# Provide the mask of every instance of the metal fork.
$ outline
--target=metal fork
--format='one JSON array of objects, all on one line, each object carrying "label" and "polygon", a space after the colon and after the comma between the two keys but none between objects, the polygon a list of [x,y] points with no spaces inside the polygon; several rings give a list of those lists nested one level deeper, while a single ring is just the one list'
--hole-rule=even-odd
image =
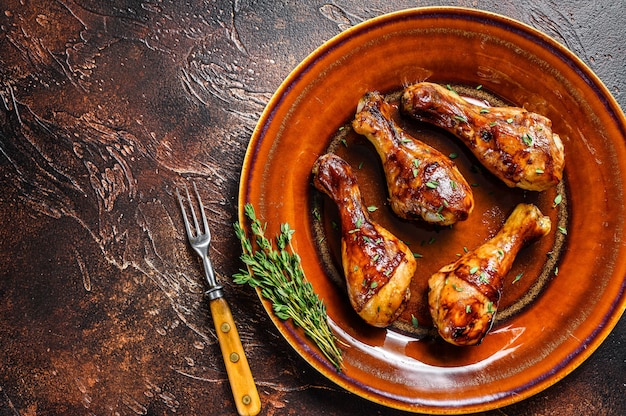
[{"label": "metal fork", "polygon": [[261,406],[260,399],[245,353],[229,306],[223,296],[223,287],[217,282],[213,267],[208,254],[211,241],[211,235],[203,204],[195,184],[193,183],[194,190],[202,220],[202,229],[198,220],[188,188],[185,186],[187,204],[193,220],[193,228],[188,218],[183,199],[176,188],[176,192],[182,213],[189,243],[202,260],[208,287],[206,294],[209,300],[211,312],[237,410],[239,415],[257,415],[260,411]]}]

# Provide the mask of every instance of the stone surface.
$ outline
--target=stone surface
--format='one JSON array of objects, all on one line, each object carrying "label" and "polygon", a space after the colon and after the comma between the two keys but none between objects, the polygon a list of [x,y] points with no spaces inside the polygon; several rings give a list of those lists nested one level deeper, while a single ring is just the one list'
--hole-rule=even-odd
[{"label": "stone surface", "polygon": [[[415,6],[450,5],[482,8],[518,19],[549,34],[573,51],[598,74],[622,107],[626,109],[626,51],[624,47],[626,10],[620,2],[587,2],[543,0],[465,1],[331,1],[130,1],[59,0],[55,2],[4,0],[0,6],[0,233],[0,415],[93,415],[234,414],[234,407],[203,291],[199,265],[187,247],[173,188],[194,180],[207,206],[213,237],[212,259],[224,285],[261,393],[264,415],[390,415],[399,413],[368,402],[328,382],[291,350],[268,319],[253,290],[230,283],[230,277],[240,267],[232,223],[236,220],[239,171],[254,126],[274,90],[295,66],[320,44],[350,26],[383,13]],[[565,380],[526,401],[489,414],[497,415],[626,414],[626,321],[624,317],[602,346]]]}]

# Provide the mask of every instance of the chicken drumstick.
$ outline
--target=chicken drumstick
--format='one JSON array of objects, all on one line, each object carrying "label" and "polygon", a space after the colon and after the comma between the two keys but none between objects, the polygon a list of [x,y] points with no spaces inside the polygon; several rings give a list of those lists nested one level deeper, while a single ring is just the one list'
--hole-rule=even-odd
[{"label": "chicken drumstick", "polygon": [[363,202],[356,178],[347,162],[333,154],[327,154],[318,158],[313,167],[313,182],[316,188],[325,193],[338,205],[341,222],[341,246],[342,264],[347,285],[348,296],[354,310],[369,324],[378,327],[388,326],[400,315],[410,297],[409,285],[416,268],[416,262],[412,253],[405,244],[383,227],[371,220]]},{"label": "chicken drumstick", "polygon": [[428,222],[443,225],[449,225],[461,220],[465,220],[473,209],[474,201],[471,188],[456,167],[453,161],[434,148],[408,135],[396,124],[391,115],[392,108],[378,92],[369,92],[360,101],[352,124],[355,131],[365,136],[374,146],[382,161],[392,209],[399,216],[405,219],[421,218]]},{"label": "chicken drumstick", "polygon": [[498,233],[491,239],[474,250],[464,255],[455,262],[445,266],[430,277],[428,299],[431,315],[441,337],[448,342],[457,345],[478,345],[492,325],[502,291],[504,276],[508,273],[519,250],[526,244],[547,234],[551,228],[550,218],[543,215],[536,206],[529,204],[519,204],[514,210]]},{"label": "chicken drumstick", "polygon": [[543,191],[559,183],[562,178],[564,163],[564,149],[560,137],[551,130],[551,121],[544,116],[516,107],[484,107],[470,103],[456,93],[440,85],[427,82],[423,82],[406,87],[402,96],[402,110],[417,119],[439,126],[460,138],[469,148],[484,166],[508,186],[530,190]]}]

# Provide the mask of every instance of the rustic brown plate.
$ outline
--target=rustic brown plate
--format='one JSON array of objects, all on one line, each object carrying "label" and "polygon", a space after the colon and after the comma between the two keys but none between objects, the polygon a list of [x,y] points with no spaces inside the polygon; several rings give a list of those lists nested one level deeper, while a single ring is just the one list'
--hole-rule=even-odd
[{"label": "rustic brown plate", "polygon": [[[327,305],[330,323],[343,345],[345,370],[338,372],[322,358],[313,344],[289,322],[278,321],[266,300],[262,303],[284,337],[307,362],[339,386],[377,403],[407,411],[431,413],[464,413],[492,409],[520,401],[554,384],[582,363],[602,343],[619,319],[626,305],[626,252],[624,190],[626,175],[626,118],[601,81],[577,57],[551,38],[522,23],[491,13],[461,8],[420,8],[382,16],[349,29],[321,46],[301,63],[281,85],[263,113],[249,145],[241,175],[239,217],[244,223],[243,204],[250,202],[273,235],[285,221],[296,230],[295,241],[307,277]],[[425,80],[442,83],[482,99],[507,102],[545,115],[553,120],[553,130],[561,135],[566,149],[566,174],[561,187],[540,194],[509,189],[481,170],[472,155],[452,137],[436,129],[406,120],[401,120],[409,131],[447,153],[456,153],[459,168],[475,186],[476,209],[469,220],[449,228],[435,229],[398,220],[389,210],[378,160],[366,141],[350,131],[349,124],[361,95],[373,89],[390,95],[410,83]],[[380,207],[372,216],[406,241],[420,254],[411,303],[394,328],[376,329],[364,325],[351,309],[338,274],[338,236],[332,226],[335,208],[311,186],[311,167],[318,156],[332,149],[347,159],[357,172],[367,204]],[[426,280],[436,270],[489,238],[501,225],[512,208],[519,201],[535,202],[554,222],[552,234],[523,250],[506,280],[501,312],[493,329],[480,346],[463,348],[449,346],[433,335],[425,305]]]}]

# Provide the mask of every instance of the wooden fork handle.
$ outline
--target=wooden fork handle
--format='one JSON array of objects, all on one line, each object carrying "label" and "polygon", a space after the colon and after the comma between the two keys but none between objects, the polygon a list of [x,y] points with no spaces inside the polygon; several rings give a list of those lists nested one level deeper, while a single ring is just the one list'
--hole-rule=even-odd
[{"label": "wooden fork handle", "polygon": [[229,305],[224,298],[218,298],[210,301],[210,307],[214,323],[235,403],[239,415],[244,416],[252,416],[256,415],[260,412],[261,406],[260,398],[235,324],[233,318]]}]

